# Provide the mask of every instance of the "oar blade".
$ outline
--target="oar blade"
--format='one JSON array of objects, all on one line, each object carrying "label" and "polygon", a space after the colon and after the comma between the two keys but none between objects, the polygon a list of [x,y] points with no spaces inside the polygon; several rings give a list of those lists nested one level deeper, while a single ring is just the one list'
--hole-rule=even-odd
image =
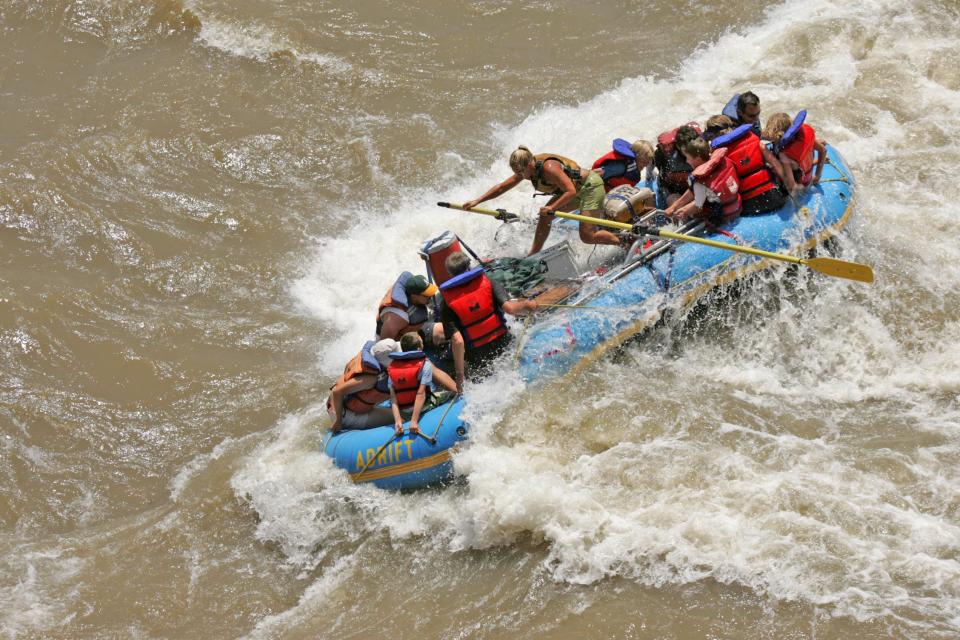
[{"label": "oar blade", "polygon": [[874,274],[872,269],[867,265],[826,257],[818,257],[803,260],[803,264],[821,273],[832,276],[868,283],[874,282]]}]

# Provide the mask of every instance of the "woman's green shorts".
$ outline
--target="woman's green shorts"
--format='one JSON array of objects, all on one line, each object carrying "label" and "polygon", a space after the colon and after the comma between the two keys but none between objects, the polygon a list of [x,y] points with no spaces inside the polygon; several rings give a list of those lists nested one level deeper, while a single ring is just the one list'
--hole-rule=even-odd
[{"label": "woman's green shorts", "polygon": [[577,193],[576,198],[581,212],[594,211],[599,211],[604,209],[605,194],[604,183],[601,177],[592,170],[584,180],[583,184]]}]

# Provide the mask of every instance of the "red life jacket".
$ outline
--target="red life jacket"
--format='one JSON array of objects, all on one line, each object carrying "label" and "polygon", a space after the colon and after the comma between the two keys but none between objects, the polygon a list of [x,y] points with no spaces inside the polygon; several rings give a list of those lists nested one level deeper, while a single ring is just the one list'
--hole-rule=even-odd
[{"label": "red life jacket", "polygon": [[626,166],[626,172],[622,175],[609,178],[604,175],[604,187],[607,192],[616,187],[624,185],[634,186],[641,178],[636,166],[636,157],[632,158],[612,150],[594,162],[591,169],[597,169],[610,162],[623,162]]},{"label": "red life jacket", "polygon": [[[385,384],[386,380],[378,378],[376,385],[372,388],[359,391],[344,396],[343,407],[355,413],[362,414],[370,412],[375,405],[389,398],[389,391]],[[370,375],[379,376],[383,372],[370,350],[374,343],[370,340],[355,357],[348,362],[342,374],[331,389],[361,375]]]},{"label": "red life jacket", "polygon": [[508,330],[502,313],[495,304],[492,285],[481,266],[454,277],[441,285],[440,290],[446,304],[453,313],[457,320],[456,324],[462,335],[468,348],[476,348],[491,342],[506,334]]},{"label": "red life jacket", "polygon": [[776,184],[765,164],[761,148],[761,139],[752,132],[752,125],[744,124],[729,133],[714,139],[711,143],[712,148],[724,148],[728,150],[727,157],[735,166],[740,185],[739,194],[743,201],[750,200],[776,188]]},{"label": "red life jacket", "polygon": [[814,129],[808,125],[803,123],[794,137],[780,150],[800,166],[800,175],[798,181],[805,186],[811,184],[813,178],[814,156],[814,151],[816,136]]},{"label": "red life jacket", "polygon": [[413,351],[397,354],[391,354],[392,361],[386,370],[392,383],[398,405],[401,409],[413,406],[420,386],[420,375],[426,360],[425,354],[421,351]]},{"label": "red life jacket", "polygon": [[[692,169],[686,161],[681,151],[675,147],[676,136],[680,126],[671,130],[661,133],[657,139],[657,149],[660,153],[655,155],[661,186],[671,193],[682,193],[686,190],[690,173]],[[697,122],[690,122],[685,126],[692,126],[698,133],[702,130]]]},{"label": "red life jacket", "polygon": [[727,158],[727,149],[721,148],[714,151],[708,161],[693,170],[690,177],[715,192],[719,198],[719,203],[706,202],[703,209],[711,208],[707,212],[707,219],[719,217],[719,222],[727,222],[737,217],[742,209],[742,203],[739,193],[739,186],[736,169],[732,162]]}]

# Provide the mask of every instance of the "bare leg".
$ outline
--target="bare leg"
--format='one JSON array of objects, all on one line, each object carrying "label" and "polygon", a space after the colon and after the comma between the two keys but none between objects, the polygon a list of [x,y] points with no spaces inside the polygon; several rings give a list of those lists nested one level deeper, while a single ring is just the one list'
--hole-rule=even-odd
[{"label": "bare leg", "polygon": [[[597,225],[586,223],[581,221],[579,225],[579,237],[584,243],[589,244],[620,245],[620,241],[619,236],[609,231],[600,229]],[[602,219],[604,215],[602,211],[584,211],[581,215]]]}]

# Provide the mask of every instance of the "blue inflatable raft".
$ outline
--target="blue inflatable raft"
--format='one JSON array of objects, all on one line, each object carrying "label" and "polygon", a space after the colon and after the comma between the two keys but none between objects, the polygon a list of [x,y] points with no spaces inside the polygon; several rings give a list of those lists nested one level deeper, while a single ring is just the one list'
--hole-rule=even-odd
[{"label": "blue inflatable raft", "polygon": [[464,401],[459,396],[424,413],[419,422],[422,435],[409,435],[409,423],[405,423],[403,436],[395,437],[394,426],[372,428],[363,430],[348,430],[333,434],[328,432],[322,443],[323,451],[333,459],[336,466],[347,471],[353,481],[359,483],[370,482],[383,489],[403,489],[420,487],[450,480],[453,474],[451,450],[467,436],[467,425],[460,416]]},{"label": "blue inflatable raft", "polygon": [[[520,374],[528,381],[562,374],[575,373],[608,351],[656,324],[666,308],[687,308],[712,289],[750,275],[775,264],[772,260],[707,246],[679,241],[662,240],[628,257],[624,264],[586,282],[573,297],[565,301],[579,308],[564,308],[548,315],[528,327],[519,357]],[[771,213],[740,218],[713,232],[688,227],[678,231],[724,243],[734,243],[767,251],[802,256],[842,229],[853,210],[855,187],[852,176],[836,150],[828,146],[828,158],[819,183],[781,209]]]},{"label": "blue inflatable raft", "polygon": [[[655,243],[637,242],[624,260],[597,270],[583,272],[570,255],[566,240],[537,254],[546,266],[546,284],[530,295],[542,301],[566,303],[548,313],[540,313],[525,331],[518,359],[521,375],[528,381],[574,373],[632,337],[657,324],[666,308],[687,308],[711,290],[772,266],[773,260],[682,241],[654,238]],[[420,422],[422,433],[436,436],[436,442],[407,434],[395,439],[392,426],[326,435],[322,448],[356,483],[368,482],[385,489],[414,488],[450,480],[452,473],[451,452],[467,435],[469,426],[461,417],[463,399],[456,398],[425,413]],[[820,183],[783,208],[772,213],[741,218],[710,233],[699,223],[690,223],[677,232],[783,254],[804,255],[843,228],[853,210],[855,187],[851,174],[837,152],[828,146],[828,158]],[[507,222],[510,214],[500,211],[498,217]],[[661,225],[664,221],[653,218],[647,222]]]}]

